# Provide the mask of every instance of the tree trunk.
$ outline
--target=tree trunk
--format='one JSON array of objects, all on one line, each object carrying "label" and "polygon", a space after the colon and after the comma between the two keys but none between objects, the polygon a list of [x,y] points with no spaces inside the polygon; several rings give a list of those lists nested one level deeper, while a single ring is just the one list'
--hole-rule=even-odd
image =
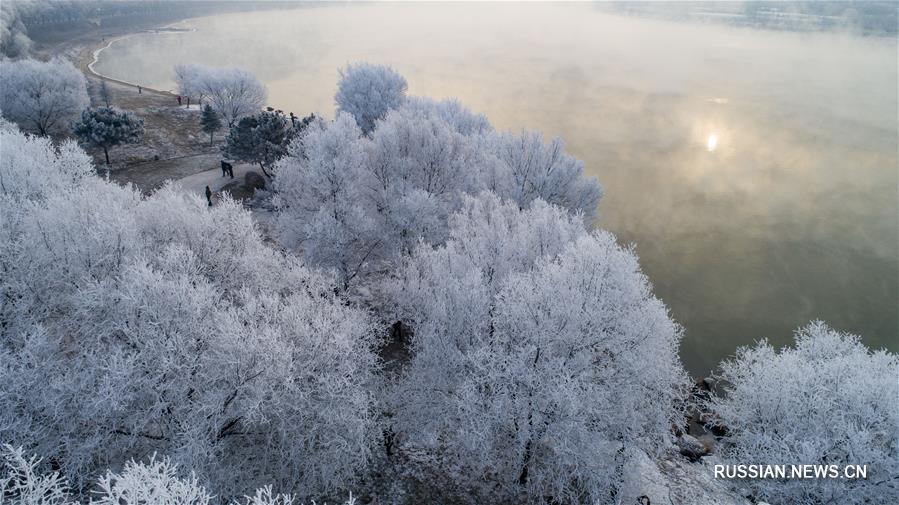
[{"label": "tree trunk", "polygon": [[259,162],[259,164],[265,176],[271,179],[272,177],[266,170],[262,162]]},{"label": "tree trunk", "polygon": [[[525,452],[523,456],[522,466],[518,480],[519,485],[525,486],[528,481],[528,468],[533,455],[533,445],[535,440],[533,422],[533,413],[534,409],[533,402],[533,391],[528,391],[528,412],[527,416],[528,428],[528,439],[525,446]],[[533,363],[534,369],[537,366],[541,352],[541,348],[537,347],[536,354]]]},{"label": "tree trunk", "polygon": [[210,145],[213,145],[213,138],[214,132],[210,132]]},{"label": "tree trunk", "polygon": [[394,433],[389,427],[383,431],[384,437],[384,442],[386,453],[386,455],[389,459],[393,454],[393,450],[395,437]]},{"label": "tree trunk", "polygon": [[104,151],[106,163],[106,165],[110,165],[110,161],[108,153],[108,149],[107,147],[103,147]]},{"label": "tree trunk", "polygon": [[527,484],[528,480],[528,467],[531,459],[532,453],[531,440],[527,440],[525,448],[525,453],[523,458],[522,467],[518,479],[518,484],[523,486]]},{"label": "tree trunk", "polygon": [[[625,447],[622,441],[622,445],[616,452],[614,458],[615,469],[619,472],[623,471]],[[612,486],[610,494],[613,503],[617,503],[620,499],[621,487],[620,483]]]}]

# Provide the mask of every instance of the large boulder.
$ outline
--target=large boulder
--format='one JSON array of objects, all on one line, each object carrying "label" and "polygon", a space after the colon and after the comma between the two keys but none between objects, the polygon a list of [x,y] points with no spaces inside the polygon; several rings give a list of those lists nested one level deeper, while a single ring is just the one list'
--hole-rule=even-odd
[{"label": "large boulder", "polygon": [[222,187],[220,191],[223,193],[228,192],[233,199],[242,201],[251,198],[253,195],[255,190],[252,188],[242,184],[238,181],[232,181]]},{"label": "large boulder", "polygon": [[247,171],[244,177],[244,184],[247,188],[258,189],[265,189],[266,185],[266,181],[264,177],[257,172],[251,171]]},{"label": "large boulder", "polygon": [[696,461],[710,453],[710,448],[704,443],[698,439],[688,434],[683,434],[678,438],[677,443],[680,453],[691,461]]}]

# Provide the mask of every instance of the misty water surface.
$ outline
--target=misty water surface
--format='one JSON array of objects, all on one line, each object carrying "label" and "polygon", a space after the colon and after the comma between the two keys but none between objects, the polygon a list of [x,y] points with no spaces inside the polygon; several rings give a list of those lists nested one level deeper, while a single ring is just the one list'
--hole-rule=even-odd
[{"label": "misty water surface", "polygon": [[837,328],[861,334],[868,345],[896,349],[899,324],[899,211],[897,205],[897,39],[872,39],[832,33],[802,34],[622,17],[601,12],[586,4],[369,4],[216,15],[177,24],[194,32],[136,35],[116,42],[103,52],[95,69],[107,75],[163,89],[173,89],[172,65],[191,62],[245,67],[256,73],[269,87],[271,105],[303,115],[313,111],[332,117],[338,66],[361,60],[392,65],[409,80],[410,94],[458,98],[473,110],[485,113],[498,129],[537,129],[549,136],[560,136],[606,189],[598,224],[635,245],[645,271],[685,331],[681,354],[689,371],[702,376],[738,347],[764,337],[779,345],[790,341],[793,328],[819,317]]}]

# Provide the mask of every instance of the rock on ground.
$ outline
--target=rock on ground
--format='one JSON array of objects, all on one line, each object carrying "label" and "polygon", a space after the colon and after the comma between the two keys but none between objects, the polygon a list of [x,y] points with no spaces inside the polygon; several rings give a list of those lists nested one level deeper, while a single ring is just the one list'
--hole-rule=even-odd
[{"label": "rock on ground", "polygon": [[688,434],[682,434],[677,441],[677,445],[680,451],[680,454],[688,458],[689,460],[694,462],[710,453],[710,448],[700,440]]},{"label": "rock on ground", "polygon": [[244,176],[244,185],[249,188],[260,189],[265,189],[266,185],[266,180],[262,175],[257,172],[253,171],[248,171]]}]

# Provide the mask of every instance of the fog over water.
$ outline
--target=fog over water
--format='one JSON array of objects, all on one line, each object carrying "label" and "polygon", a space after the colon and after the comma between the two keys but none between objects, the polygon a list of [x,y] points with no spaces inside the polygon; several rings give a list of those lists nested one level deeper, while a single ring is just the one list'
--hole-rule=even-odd
[{"label": "fog over water", "polygon": [[255,72],[268,86],[271,105],[301,115],[315,111],[332,118],[338,66],[361,60],[392,65],[409,80],[410,94],[457,98],[475,111],[485,113],[497,129],[536,129],[561,138],[605,188],[598,225],[633,243],[657,292],[686,330],[681,353],[689,372],[702,376],[738,346],[765,337],[779,345],[790,341],[793,328],[819,317],[836,328],[861,334],[869,345],[899,350],[899,210],[897,203],[897,40],[831,33],[791,33],[615,16],[585,4],[503,4],[358,4],[218,15],[188,20],[174,26],[196,31],[129,36],[104,49],[94,69],[103,74],[161,89],[173,89],[172,67],[180,62],[242,67]]}]

